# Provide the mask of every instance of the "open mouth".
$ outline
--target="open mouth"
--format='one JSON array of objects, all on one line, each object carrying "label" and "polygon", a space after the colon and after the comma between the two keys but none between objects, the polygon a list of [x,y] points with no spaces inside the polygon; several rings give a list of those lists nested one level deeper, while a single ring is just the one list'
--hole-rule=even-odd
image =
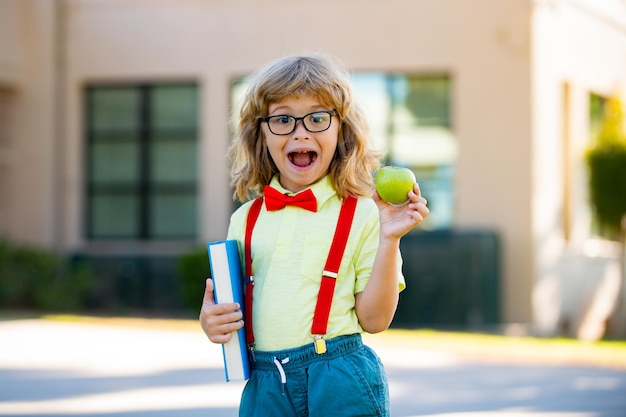
[{"label": "open mouth", "polygon": [[317,153],[313,151],[300,151],[294,152],[289,153],[288,157],[291,163],[299,167],[303,168],[308,166],[315,162],[317,158]]}]

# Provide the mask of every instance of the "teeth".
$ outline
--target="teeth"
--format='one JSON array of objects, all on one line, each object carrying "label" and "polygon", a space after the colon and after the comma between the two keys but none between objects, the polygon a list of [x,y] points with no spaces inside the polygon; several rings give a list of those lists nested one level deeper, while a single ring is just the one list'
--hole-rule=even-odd
[{"label": "teeth", "polygon": [[315,159],[317,157],[317,153],[313,151],[302,150],[300,151],[289,152],[288,156],[291,160],[295,154],[306,154],[311,153],[313,159]]},{"label": "teeth", "polygon": [[317,153],[313,151],[307,150],[299,150],[301,151],[296,151],[288,153],[288,158],[292,163],[301,167],[308,166],[317,159]]}]

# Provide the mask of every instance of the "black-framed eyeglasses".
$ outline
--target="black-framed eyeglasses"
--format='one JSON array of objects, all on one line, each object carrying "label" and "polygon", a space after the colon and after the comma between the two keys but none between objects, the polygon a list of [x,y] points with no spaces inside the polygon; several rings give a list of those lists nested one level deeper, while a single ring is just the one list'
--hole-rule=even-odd
[{"label": "black-framed eyeglasses", "polygon": [[276,135],[290,135],[295,129],[298,121],[302,121],[303,125],[308,132],[313,133],[317,133],[322,132],[330,128],[332,121],[332,116],[336,116],[337,112],[334,110],[329,111],[318,111],[307,114],[301,117],[296,117],[288,115],[277,115],[258,118],[262,122],[266,122],[270,131]]}]

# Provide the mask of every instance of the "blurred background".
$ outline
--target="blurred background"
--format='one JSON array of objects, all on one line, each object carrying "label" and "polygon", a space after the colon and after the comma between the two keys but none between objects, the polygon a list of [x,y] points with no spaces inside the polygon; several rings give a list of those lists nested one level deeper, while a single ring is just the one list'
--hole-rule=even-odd
[{"label": "blurred background", "polygon": [[587,340],[626,337],[623,216],[626,212],[626,143],[622,103],[626,96],[626,0],[398,0],[238,1],[216,0],[0,0],[0,310],[92,312],[125,315],[196,316],[209,272],[204,242],[224,239],[233,203],[226,154],[248,73],[284,54],[322,52],[339,57],[350,69],[355,92],[368,113],[375,144],[386,153],[386,162],[413,168],[432,212],[424,225],[401,241],[407,282],[393,326],[495,331],[546,336],[567,336]]}]

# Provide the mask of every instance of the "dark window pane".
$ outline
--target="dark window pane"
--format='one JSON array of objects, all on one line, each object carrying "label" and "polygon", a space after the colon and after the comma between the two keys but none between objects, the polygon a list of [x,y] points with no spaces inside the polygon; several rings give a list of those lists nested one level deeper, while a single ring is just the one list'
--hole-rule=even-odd
[{"label": "dark window pane", "polygon": [[195,238],[197,231],[197,211],[196,207],[198,106],[196,86],[190,84],[163,84],[165,85],[101,86],[88,88],[87,131],[88,178],[87,183],[87,234],[92,239],[111,238],[144,239],[167,238]]},{"label": "dark window pane", "polygon": [[139,160],[139,147],[137,142],[127,141],[99,141],[92,143],[90,148],[91,178],[91,182],[95,184],[99,183],[122,182],[137,183],[139,179],[138,158]]},{"label": "dark window pane", "polygon": [[180,138],[163,139],[152,141],[150,160],[151,174],[151,180],[155,182],[187,182],[194,183],[197,177],[197,149],[196,142],[186,137],[178,137]]},{"label": "dark window pane", "polygon": [[187,195],[183,194],[157,193],[152,197],[150,208],[150,216],[151,222],[150,227],[155,237],[164,238],[186,236],[192,236],[195,234],[197,213],[197,200],[195,194],[191,194]]},{"label": "dark window pane", "polygon": [[404,90],[404,97],[403,104],[412,115],[416,124],[423,126],[437,126],[450,127],[450,83],[448,77],[440,76],[428,76],[424,77],[412,76],[404,76],[398,80]]},{"label": "dark window pane", "polygon": [[161,129],[184,128],[195,128],[197,125],[198,109],[197,104],[197,90],[195,86],[190,85],[188,86],[156,86],[152,91],[152,108],[153,114],[151,118],[152,128],[157,130]]},{"label": "dark window pane", "polygon": [[102,238],[132,238],[137,236],[139,232],[139,225],[137,219],[137,215],[139,208],[139,200],[137,195],[125,195],[107,194],[104,193],[93,196],[90,200],[90,230],[92,236]]},{"label": "dark window pane", "polygon": [[97,88],[92,91],[91,100],[91,109],[92,113],[91,124],[91,130],[99,130],[103,129],[112,130],[118,129],[135,130],[139,127],[140,123],[139,113],[140,105],[139,89],[129,87],[123,88],[117,88]]}]

